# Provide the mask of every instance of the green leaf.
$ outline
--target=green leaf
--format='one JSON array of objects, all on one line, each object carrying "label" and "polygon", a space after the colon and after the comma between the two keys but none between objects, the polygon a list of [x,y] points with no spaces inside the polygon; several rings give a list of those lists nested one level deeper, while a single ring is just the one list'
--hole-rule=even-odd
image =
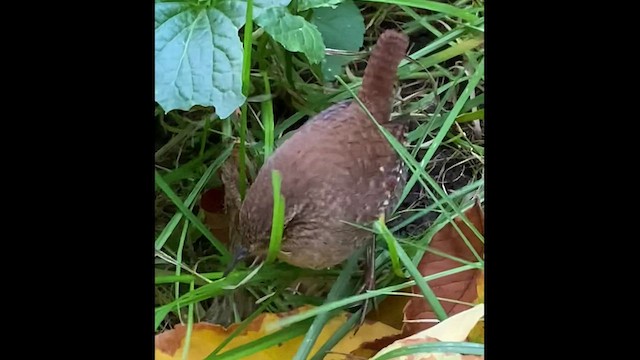
[{"label": "green leaf", "polygon": [[321,35],[316,26],[308,22],[302,17],[290,14],[287,8],[279,7],[274,7],[266,10],[259,16],[255,18],[256,23],[262,27],[272,38],[281,44],[287,50],[293,52],[303,52],[307,57],[311,63],[319,63],[324,57],[324,52],[325,46]]},{"label": "green leaf", "polygon": [[343,66],[350,62],[350,58],[346,56],[336,55],[328,55],[322,62],[321,69],[323,76],[324,81],[329,81],[333,80],[336,76],[340,76],[343,72]]},{"label": "green leaf", "polygon": [[[321,34],[326,47],[339,50],[356,51],[362,47],[365,29],[364,19],[359,10],[352,0],[347,0],[334,8],[326,7],[318,8],[314,10],[311,20],[312,24],[316,25]],[[347,56],[331,55],[325,58],[322,62],[322,71],[326,82],[335,78],[333,76],[342,74],[342,67],[351,60]]]},{"label": "green leaf", "polygon": [[365,28],[364,19],[359,10],[352,0],[348,0],[334,8],[319,8],[313,11],[311,22],[315,25],[321,33],[325,44],[329,48],[355,51],[362,48]]},{"label": "green leaf", "polygon": [[[246,100],[241,90],[242,82],[241,77],[243,48],[237,31],[245,22],[246,0],[223,0],[215,2],[215,6],[208,8],[181,2],[163,2],[155,4],[155,99],[166,113],[175,109],[188,110],[196,105],[215,107],[217,115],[221,118],[226,118]],[[254,0],[253,16],[257,17],[267,9],[276,6],[280,7],[288,5],[291,0]]]},{"label": "green leaf", "polygon": [[312,8],[329,7],[334,8],[340,3],[345,0],[298,0],[298,11],[302,11],[307,10]]},{"label": "green leaf", "polygon": [[216,9],[197,9],[181,3],[157,3],[155,11],[155,99],[166,112],[176,109],[187,110],[196,105],[207,106],[214,106],[219,117],[226,118],[246,100],[241,91],[242,47],[237,33],[238,29],[225,14]]},{"label": "green leaf", "polygon": [[[247,4],[247,0],[220,0],[216,3],[215,7],[229,17],[229,18],[238,29],[242,27],[245,23],[245,17]],[[283,7],[288,5],[292,0],[253,0],[252,18],[255,19],[262,14],[263,11],[272,7]]]}]

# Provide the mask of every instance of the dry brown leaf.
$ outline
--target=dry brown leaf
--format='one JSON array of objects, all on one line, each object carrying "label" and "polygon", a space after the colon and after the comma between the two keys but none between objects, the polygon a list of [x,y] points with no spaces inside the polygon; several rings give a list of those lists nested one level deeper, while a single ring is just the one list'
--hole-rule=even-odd
[{"label": "dry brown leaf", "polygon": [[[479,304],[467,310],[458,313],[430,328],[396,341],[379,351],[371,360],[374,360],[393,350],[412,345],[436,342],[461,342],[465,340],[472,329],[484,315],[484,304]],[[418,353],[403,356],[395,357],[394,360],[428,360],[426,359],[439,360],[462,360],[483,359],[484,357],[479,356],[443,353]]]},{"label": "dry brown leaf", "polygon": [[[382,323],[366,321],[354,336],[352,331],[346,336],[331,350],[334,354],[329,354],[323,359],[330,360],[346,359],[344,354],[348,354],[357,349],[362,343],[370,342],[383,337],[399,334],[400,331]],[[193,327],[189,349],[189,360],[203,359],[211,353],[238,325],[233,325],[228,328],[206,323],[197,323]],[[232,340],[221,352],[225,352],[242,345],[263,337],[268,334],[266,330],[266,325],[284,317],[308,310],[310,306],[306,306],[287,313],[279,314],[266,313],[259,316],[239,335]],[[178,325],[175,329],[167,331],[157,335],[155,341],[155,359],[160,360],[181,359],[186,331],[186,326]],[[300,336],[244,358],[248,360],[259,359],[291,359],[298,349],[304,336]],[[344,312],[328,321],[312,349],[311,354],[315,353],[324,342],[343,324],[347,321],[349,314]]]},{"label": "dry brown leaf", "polygon": [[[478,277],[482,276],[480,270],[469,270],[428,282],[437,297],[471,303],[477,298],[476,282]],[[472,262],[477,260],[456,230],[451,224],[447,224],[432,239],[430,248]],[[403,335],[407,336],[429,328],[435,325],[435,322],[406,322],[412,320],[436,319],[435,314],[424,298],[412,298],[405,307],[405,323],[403,327]],[[458,267],[460,263],[426,251],[418,266],[420,273],[424,276],[430,275]],[[483,243],[458,216],[454,221],[479,255],[483,256]],[[466,218],[473,224],[480,234],[484,234],[484,215],[481,205],[477,204],[465,212]],[[470,308],[468,305],[454,303],[445,301],[441,301],[442,306],[449,316]],[[422,294],[418,287],[414,285],[413,292],[417,294]]]},{"label": "dry brown leaf", "polygon": [[237,185],[238,177],[238,171],[237,167],[238,159],[238,152],[237,147],[234,147],[231,154],[223,164],[219,172],[222,183],[220,187],[207,190],[202,194],[200,202],[200,207],[203,211],[205,216],[205,223],[212,233],[218,239],[224,244],[229,244],[231,238],[235,234],[236,230],[237,217],[241,204],[240,196]]},{"label": "dry brown leaf", "polygon": [[205,218],[205,223],[214,236],[224,244],[228,244],[229,240],[229,217],[225,212],[224,199],[225,201],[225,189],[223,185],[221,187],[208,190],[202,194],[200,202],[200,208],[203,210]]},{"label": "dry brown leaf", "polygon": [[388,336],[369,342],[365,342],[360,345],[359,348],[351,352],[350,354],[359,357],[368,359],[376,355],[379,351],[397,341],[403,338],[402,334],[397,334]]}]

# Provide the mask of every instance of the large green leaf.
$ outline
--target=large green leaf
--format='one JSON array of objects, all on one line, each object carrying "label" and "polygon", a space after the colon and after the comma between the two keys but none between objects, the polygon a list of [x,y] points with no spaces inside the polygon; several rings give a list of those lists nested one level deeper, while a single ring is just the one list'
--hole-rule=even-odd
[{"label": "large green leaf", "polygon": [[[347,0],[334,8],[328,7],[323,7],[314,9],[311,21],[318,29],[322,35],[325,45],[329,48],[340,50],[357,51],[362,47],[365,29],[364,20],[358,8],[352,0]],[[343,65],[351,61],[348,57],[337,55],[329,55],[322,61],[322,70],[325,80],[332,80],[334,76],[341,74]]]},{"label": "large green leaf", "polygon": [[[244,25],[246,20],[245,17],[247,0],[218,0],[215,7],[222,12],[227,15],[238,29]],[[292,0],[253,0],[253,17],[254,19],[261,15],[264,10],[273,7],[283,7],[288,5]]]},{"label": "large green leaf", "polygon": [[285,49],[294,52],[303,52],[307,57],[311,63],[320,63],[324,57],[324,52],[325,46],[321,35],[316,26],[306,21],[303,17],[290,14],[286,8],[282,7],[273,7],[263,11],[261,15],[255,18],[256,23],[264,29],[273,39],[282,44]]},{"label": "large green leaf", "polygon": [[302,11],[307,10],[313,8],[326,7],[330,7],[335,8],[336,5],[346,0],[299,0],[298,3],[298,11]]},{"label": "large green leaf", "polygon": [[[239,28],[245,24],[246,0],[221,0],[214,3],[213,7],[208,8],[182,2],[163,2],[155,4],[155,99],[166,112],[176,109],[188,110],[195,105],[214,106],[219,117],[226,118],[245,101],[241,88],[242,56],[243,50],[238,33]],[[267,9],[274,6],[286,6],[291,0],[254,0],[253,17],[259,16]]]}]

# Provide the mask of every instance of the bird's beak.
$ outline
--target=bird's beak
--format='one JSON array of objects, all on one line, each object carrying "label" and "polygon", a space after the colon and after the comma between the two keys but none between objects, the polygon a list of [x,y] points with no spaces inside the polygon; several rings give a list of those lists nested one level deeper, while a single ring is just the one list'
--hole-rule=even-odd
[{"label": "bird's beak", "polygon": [[235,267],[239,262],[248,256],[248,252],[244,247],[237,245],[234,248],[232,260],[230,262],[227,268],[223,273],[223,277],[226,277]]}]

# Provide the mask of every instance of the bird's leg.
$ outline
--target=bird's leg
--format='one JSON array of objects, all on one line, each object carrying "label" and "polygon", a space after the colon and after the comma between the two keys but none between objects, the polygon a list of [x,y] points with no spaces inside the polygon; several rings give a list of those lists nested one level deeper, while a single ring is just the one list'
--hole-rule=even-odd
[{"label": "bird's leg", "polygon": [[[366,250],[363,279],[363,283],[358,292],[358,294],[375,289],[376,282],[375,279],[375,236],[373,236],[371,242],[367,245]],[[365,299],[363,302],[359,323],[354,331],[354,335],[365,321],[370,305],[376,306],[374,299]]]}]

